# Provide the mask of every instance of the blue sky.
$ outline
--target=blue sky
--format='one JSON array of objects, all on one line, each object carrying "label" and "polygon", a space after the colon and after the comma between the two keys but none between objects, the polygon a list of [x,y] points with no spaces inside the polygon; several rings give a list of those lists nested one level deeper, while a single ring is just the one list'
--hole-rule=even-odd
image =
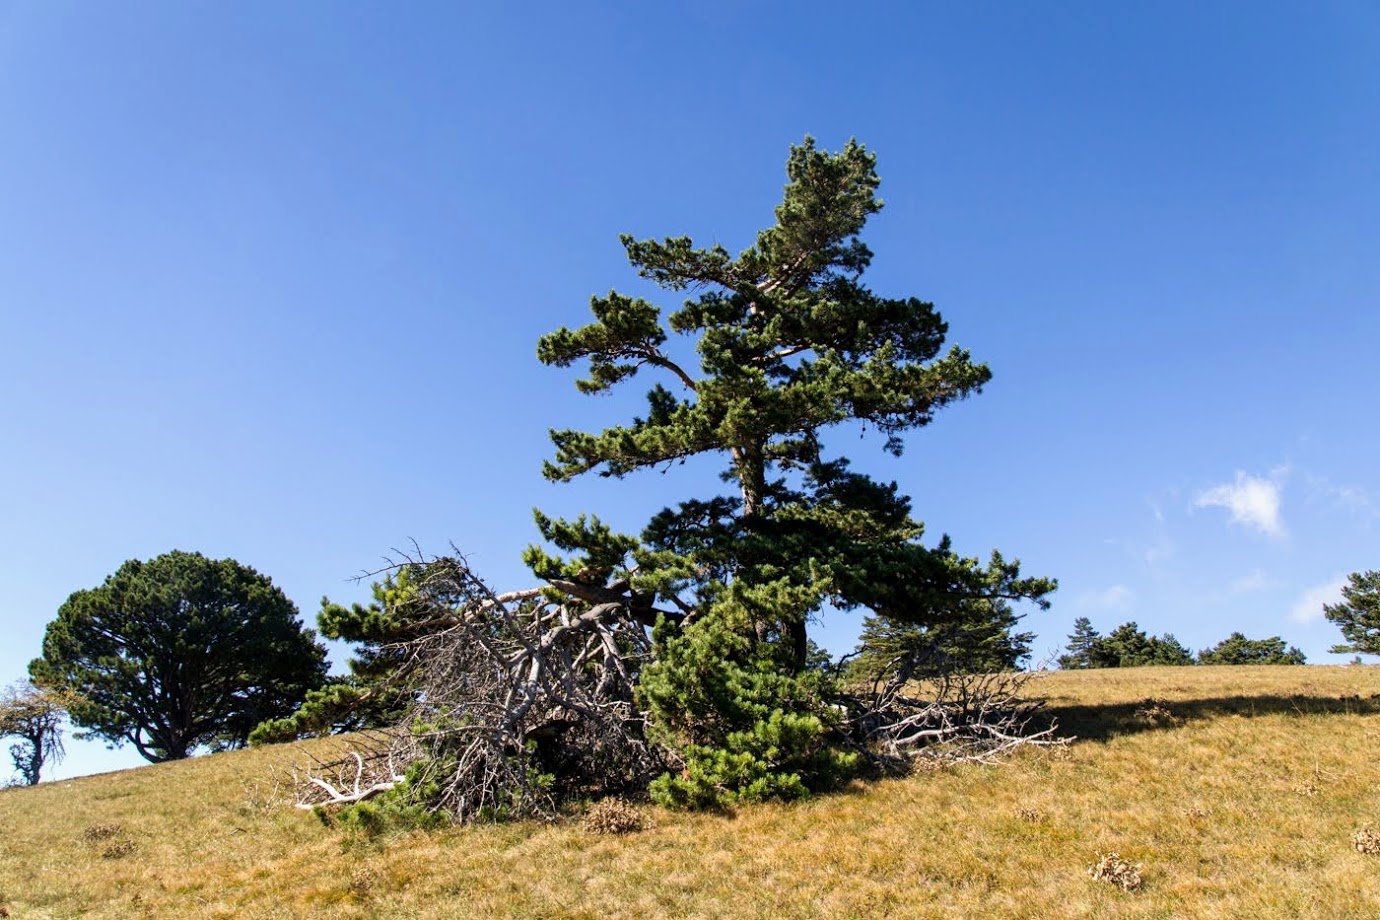
[{"label": "blue sky", "polygon": [[[177,548],[237,559],[271,576],[313,621],[319,598],[364,599],[368,588],[350,579],[413,541],[432,553],[454,544],[499,588],[529,584],[517,557],[534,535],[529,511],[594,512],[630,531],[665,504],[719,488],[710,465],[556,486],[540,478],[549,427],[600,427],[622,421],[641,396],[580,397],[570,373],[535,362],[539,334],[584,321],[591,293],[648,291],[627,267],[616,234],[689,235],[740,250],[772,219],[788,147],[808,133],[833,150],[855,135],[877,153],[886,207],[864,234],[877,256],[867,278],[878,293],[932,299],[950,322],[951,339],[993,367],[993,383],[913,436],[899,461],[850,431],[832,441],[863,469],[901,484],[932,533],[977,556],[996,548],[1062,583],[1051,611],[1028,616],[1040,657],[1060,646],[1078,615],[1105,631],[1128,619],[1202,649],[1234,631],[1283,636],[1320,663],[1339,636],[1320,611],[1347,572],[1380,566],[1380,430],[1374,425],[1380,333],[1380,9],[1370,3],[874,3],[857,10],[817,3],[580,4],[68,3],[0,3],[0,684],[21,678],[59,604],[122,564]],[[75,742],[57,777],[142,763],[135,754]],[[850,648],[858,621],[843,617],[815,631],[836,652]]]}]

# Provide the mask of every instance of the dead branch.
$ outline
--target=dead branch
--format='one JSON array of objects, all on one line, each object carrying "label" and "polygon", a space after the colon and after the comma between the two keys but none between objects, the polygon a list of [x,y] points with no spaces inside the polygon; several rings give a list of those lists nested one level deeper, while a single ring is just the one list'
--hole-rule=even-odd
[{"label": "dead branch", "polygon": [[417,589],[436,614],[423,618],[428,628],[388,648],[404,660],[396,678],[406,684],[413,702],[383,747],[361,751],[317,767],[299,783],[299,807],[335,806],[364,801],[397,789],[407,773],[406,795],[426,789],[424,806],[464,822],[487,817],[553,816],[558,798],[645,785],[658,760],[643,739],[643,721],[633,702],[634,681],[651,650],[641,611],[635,611],[623,584],[562,592],[549,587],[497,594],[455,556],[403,562],[420,570]]},{"label": "dead branch", "polygon": [[966,673],[955,670],[941,670],[937,675],[919,680],[911,679],[924,660],[923,654],[897,657],[875,675],[869,692],[844,696],[845,729],[856,745],[884,769],[908,769],[919,757],[942,763],[973,762],[991,764],[1018,748],[1066,745],[1070,739],[1055,737],[1057,724],[1042,717],[1044,702],[1026,692],[1037,672]]}]

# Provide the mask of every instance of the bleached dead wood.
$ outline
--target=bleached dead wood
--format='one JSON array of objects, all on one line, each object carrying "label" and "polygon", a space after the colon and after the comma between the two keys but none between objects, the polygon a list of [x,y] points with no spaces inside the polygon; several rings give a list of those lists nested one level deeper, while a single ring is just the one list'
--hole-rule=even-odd
[{"label": "bleached dead wood", "polygon": [[414,700],[397,731],[390,734],[385,751],[359,753],[316,770],[299,787],[299,806],[339,805],[366,800],[397,788],[410,769],[409,790],[427,789],[425,805],[462,822],[485,816],[542,816],[554,814],[557,797],[596,783],[612,788],[645,782],[657,759],[643,739],[643,721],[632,700],[637,672],[650,654],[645,615],[624,585],[596,586],[572,583],[500,594],[493,591],[457,557],[406,561],[421,570],[416,589],[435,610],[409,640],[390,647],[406,661],[398,675]]},{"label": "bleached dead wood", "polygon": [[918,680],[912,679],[922,663],[920,654],[895,658],[874,677],[869,691],[844,696],[845,727],[857,745],[883,766],[903,770],[920,758],[943,763],[974,762],[991,764],[1018,748],[1063,746],[1071,739],[1056,736],[1057,725],[1042,715],[1044,703],[1028,691],[1038,672],[1014,671],[990,673],[967,673],[955,670]]}]

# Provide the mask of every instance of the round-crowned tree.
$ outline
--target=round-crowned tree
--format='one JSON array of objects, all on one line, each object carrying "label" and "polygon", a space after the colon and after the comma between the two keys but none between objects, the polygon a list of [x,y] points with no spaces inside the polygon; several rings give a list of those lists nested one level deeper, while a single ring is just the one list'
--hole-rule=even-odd
[{"label": "round-crowned tree", "polygon": [[73,724],[117,747],[130,742],[145,759],[155,762],[184,758],[199,749],[221,750],[243,746],[250,732],[262,721],[291,713],[311,690],[324,684],[327,668],[324,648],[302,624],[297,608],[269,578],[231,559],[211,560],[198,553],[174,551],[148,561],[128,560],[99,587],[72,593],[47,628],[41,657],[30,663],[30,673],[38,685],[66,689],[73,695],[68,710]]}]

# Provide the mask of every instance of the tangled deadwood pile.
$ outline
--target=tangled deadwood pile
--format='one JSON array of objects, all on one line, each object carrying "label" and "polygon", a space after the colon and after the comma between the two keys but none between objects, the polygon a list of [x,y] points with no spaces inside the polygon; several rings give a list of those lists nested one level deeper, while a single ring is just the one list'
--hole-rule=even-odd
[{"label": "tangled deadwood pile", "polygon": [[[971,673],[958,669],[936,668],[934,658],[923,651],[895,658],[874,675],[869,692],[840,696],[848,715],[847,725],[852,741],[881,767],[898,772],[910,768],[919,759],[941,764],[966,762],[991,763],[1022,746],[1062,746],[1068,739],[1055,738],[1056,724],[1043,717],[1044,701],[1027,694],[1034,671]],[[917,680],[916,673],[933,675]]]},{"label": "tangled deadwood pile", "polygon": [[644,783],[657,763],[643,737],[643,721],[632,700],[638,670],[651,650],[645,627],[629,615],[630,605],[620,598],[593,603],[549,587],[497,594],[460,559],[444,557],[426,561],[417,588],[436,612],[429,621],[410,625],[416,636],[396,645],[404,662],[391,679],[406,686],[412,701],[401,724],[339,761],[322,765],[300,786],[299,807],[359,802],[396,789],[426,800],[426,807],[462,822],[482,817],[552,816],[558,799],[574,794],[599,795]]}]

